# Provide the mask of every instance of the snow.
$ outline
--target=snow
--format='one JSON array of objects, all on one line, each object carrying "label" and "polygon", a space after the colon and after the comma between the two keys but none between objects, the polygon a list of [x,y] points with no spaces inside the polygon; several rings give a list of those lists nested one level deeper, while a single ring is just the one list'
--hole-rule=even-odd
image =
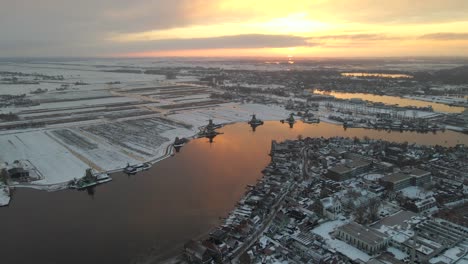
[{"label": "snow", "polygon": [[[165,123],[159,119],[145,118],[139,119],[126,119],[111,123],[84,125],[73,127],[53,129],[53,128],[17,133],[6,133],[0,134],[0,162],[6,162],[11,163],[16,160],[25,160],[31,162],[45,179],[26,184],[19,184],[15,186],[24,186],[40,188],[50,190],[50,184],[62,184],[75,178],[79,178],[83,176],[86,168],[92,167],[100,171],[113,171],[125,167],[126,163],[134,164],[143,162],[159,160],[167,155],[167,149],[172,143],[176,137],[189,137],[194,135],[196,131],[181,127],[176,124]],[[120,138],[119,142],[113,141],[112,138]],[[113,131],[107,135],[106,131]]]},{"label": "snow", "polygon": [[384,225],[383,225],[377,230],[380,232],[386,234],[390,236],[392,240],[398,243],[402,243],[413,236],[414,232],[410,229],[403,229],[398,226],[391,227]]},{"label": "snow", "polygon": [[406,188],[405,188],[400,191],[403,195],[409,198],[414,199],[418,198],[420,199],[424,199],[432,196],[433,194],[434,193],[430,191],[428,192],[426,191],[422,188],[418,186],[411,186]]},{"label": "snow", "polygon": [[348,223],[348,221],[336,220],[335,221],[331,221],[324,223],[317,227],[312,230],[312,232],[324,238],[326,243],[330,248],[335,250],[339,252],[353,260],[359,259],[366,262],[372,258],[368,254],[340,240],[331,237],[330,233],[334,231],[339,227],[344,225]]},{"label": "snow", "polygon": [[[39,106],[1,108],[0,112],[14,112],[24,119],[31,119],[35,121],[45,121],[60,119],[71,123],[59,123],[40,128],[30,128],[18,130],[0,131],[0,161],[29,160],[46,179],[33,182],[34,186],[26,184],[16,185],[40,188],[51,190],[57,188],[49,184],[62,184],[72,179],[83,176],[85,169],[91,167],[100,170],[112,171],[123,167],[127,163],[140,163],[144,161],[155,161],[167,156],[167,149],[176,137],[190,137],[198,133],[198,127],[206,124],[208,119],[213,119],[215,123],[226,124],[236,122],[247,122],[252,114],[265,121],[285,119],[291,112],[275,105],[228,103],[221,103],[215,106],[195,107],[191,109],[179,109],[163,110],[157,106],[207,101],[214,90],[210,87],[185,85],[180,82],[197,80],[192,76],[180,76],[172,82],[164,81],[164,76],[146,74],[109,72],[109,70],[129,69],[142,71],[154,67],[207,66],[203,61],[172,60],[168,61],[140,60],[105,60],[85,60],[54,62],[39,61],[27,62],[0,62],[0,71],[20,72],[32,74],[37,73],[52,76],[62,75],[65,80],[38,80],[39,84],[0,84],[0,94],[27,94],[26,98],[42,101]],[[152,138],[158,144],[148,144],[147,135],[136,128],[127,127],[119,124],[126,120],[147,119],[159,116],[193,126],[189,129],[174,123],[151,134]],[[210,67],[220,67],[236,69],[262,68],[266,70],[283,69],[297,66],[259,63],[250,64],[216,61],[210,62]],[[101,118],[101,113],[108,113],[109,106],[116,103],[124,103],[140,102],[136,110],[124,110],[112,112],[118,116],[110,115]],[[121,128],[121,132],[112,130],[113,136],[120,137],[122,144],[118,144],[109,137],[89,130],[91,126],[99,126],[116,128]],[[131,89],[158,87],[179,84],[172,94],[150,92],[132,93]],[[74,144],[59,136],[56,131],[66,130],[79,136],[78,143]],[[142,117],[119,118],[118,114],[129,114],[138,110],[155,110]],[[70,117],[80,117],[88,115],[97,118],[90,120],[71,122]],[[206,90],[178,96],[176,92],[192,90]],[[18,76],[19,80],[33,81],[35,76]],[[49,90],[42,94],[29,94],[38,88]],[[265,88],[278,86],[270,85],[245,84],[245,85]],[[63,84],[70,84],[66,91],[55,91]],[[319,115],[324,116],[330,115],[322,105]],[[74,85],[75,82],[83,82],[90,85]],[[140,139],[131,135],[141,133]],[[106,84],[109,82],[121,82],[118,84]],[[418,115],[427,115],[418,111]],[[62,117],[53,116],[61,113]]]},{"label": "snow", "polygon": [[404,252],[394,247],[389,247],[388,246],[387,251],[393,254],[396,259],[401,260],[402,260],[409,256]]},{"label": "snow", "polygon": [[363,177],[366,179],[371,181],[375,181],[385,176],[382,174],[367,174]]},{"label": "snow", "polygon": [[1,110],[4,112],[12,112],[16,113],[22,111],[29,110],[27,111],[36,110],[47,109],[66,108],[84,106],[91,106],[108,104],[115,103],[125,103],[138,101],[134,98],[120,97],[110,97],[108,98],[92,99],[72,101],[44,103],[37,106],[25,107],[18,107],[14,108],[15,110],[11,108],[5,108]]},{"label": "snow", "polygon": [[288,116],[290,112],[281,107],[256,104],[249,104],[227,103],[228,104],[223,104],[213,107],[178,111],[174,114],[167,116],[173,119],[199,127],[206,124],[208,119],[213,119],[214,123],[226,124],[236,122],[247,122],[252,114],[256,114],[258,118],[264,121],[273,120],[279,120],[284,119]]},{"label": "snow", "polygon": [[10,193],[8,187],[4,186],[1,183],[0,186],[0,206],[5,206],[9,204],[10,200]]},{"label": "snow", "polygon": [[463,249],[459,247],[454,247],[447,250],[443,253],[443,255],[453,260],[457,260],[459,258],[465,253]]},{"label": "snow", "polygon": [[58,144],[43,131],[38,131],[34,132],[19,133],[14,135],[6,135],[0,136],[0,161],[11,163],[16,160],[28,160],[47,178],[35,182],[35,184],[56,184],[65,182],[74,178],[78,178],[84,175],[85,169],[89,167],[86,163],[76,158],[69,150]]},{"label": "snow", "polygon": [[449,264],[454,262],[449,258],[443,255],[439,256],[433,258],[429,260],[429,263],[435,264],[442,263]]},{"label": "snow", "polygon": [[[100,169],[105,171],[123,167],[128,163],[133,164],[140,163],[142,160],[127,155],[121,150],[113,146],[109,143],[103,140],[98,140],[95,136],[87,134],[85,131],[78,129],[70,129],[67,130],[78,135],[83,136],[84,139],[90,143],[95,145],[96,147],[92,149],[84,149],[71,144],[66,144],[67,148],[72,149],[76,153],[84,157],[88,160],[93,161]],[[64,141],[56,135],[51,132],[47,132],[48,135],[58,141],[65,145]]]}]

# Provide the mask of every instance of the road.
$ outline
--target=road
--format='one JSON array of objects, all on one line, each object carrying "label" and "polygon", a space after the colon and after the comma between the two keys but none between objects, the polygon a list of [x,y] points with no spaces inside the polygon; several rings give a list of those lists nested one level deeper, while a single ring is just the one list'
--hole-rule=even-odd
[{"label": "road", "polygon": [[275,217],[277,213],[281,207],[281,204],[287,195],[296,187],[296,183],[294,183],[288,187],[288,189],[281,197],[272,207],[272,212],[265,219],[262,224],[262,227],[256,231],[253,235],[250,236],[248,240],[244,242],[244,244],[233,253],[230,259],[230,263],[239,263],[239,257],[255,243],[269,226]]}]

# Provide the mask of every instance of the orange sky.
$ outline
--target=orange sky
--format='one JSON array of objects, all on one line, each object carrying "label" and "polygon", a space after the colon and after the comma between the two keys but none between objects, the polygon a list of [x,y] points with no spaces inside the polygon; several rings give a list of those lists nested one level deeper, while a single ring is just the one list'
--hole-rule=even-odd
[{"label": "orange sky", "polygon": [[18,0],[0,2],[0,22],[5,26],[0,28],[0,56],[279,56],[312,57],[377,57],[400,56],[468,56],[468,0],[419,0],[415,1],[399,0],[385,1],[365,0],[154,0],[115,1],[111,0],[88,0],[74,1],[45,0],[39,1]]},{"label": "orange sky", "polygon": [[280,47],[268,47],[268,43],[264,43],[264,47],[226,48],[221,47],[192,49],[185,47],[163,50],[155,50],[124,53],[123,56],[283,56],[314,57],[318,56],[333,57],[400,56],[468,56],[468,1],[370,1],[363,0],[333,1],[290,1],[262,0],[253,2],[248,0],[225,0],[205,5],[196,5],[190,9],[190,16],[194,16],[194,22],[185,26],[110,35],[108,40],[121,43],[154,42],[163,41],[168,39],[189,42],[194,39],[204,39],[208,42],[213,38],[218,38],[248,34],[260,34],[282,36],[300,37],[304,39],[303,43],[284,44]]}]

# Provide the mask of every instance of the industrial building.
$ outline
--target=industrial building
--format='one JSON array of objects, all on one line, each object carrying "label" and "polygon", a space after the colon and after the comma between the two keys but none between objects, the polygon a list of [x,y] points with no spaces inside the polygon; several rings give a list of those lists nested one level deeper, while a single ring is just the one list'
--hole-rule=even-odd
[{"label": "industrial building", "polygon": [[388,236],[373,229],[368,227],[363,226],[354,222],[351,223],[338,228],[338,238],[372,255],[379,253],[387,247],[389,240]]},{"label": "industrial building", "polygon": [[385,187],[390,190],[397,191],[405,188],[411,186],[421,186],[427,183],[430,183],[432,179],[430,172],[422,170],[417,168],[414,168],[410,170],[405,170],[385,176],[380,179],[380,183]]},{"label": "industrial building", "polygon": [[372,163],[368,161],[362,159],[356,158],[351,159],[347,160],[343,163],[337,165],[329,169],[326,176],[336,181],[342,181],[350,179],[360,174],[364,173],[371,167]]}]

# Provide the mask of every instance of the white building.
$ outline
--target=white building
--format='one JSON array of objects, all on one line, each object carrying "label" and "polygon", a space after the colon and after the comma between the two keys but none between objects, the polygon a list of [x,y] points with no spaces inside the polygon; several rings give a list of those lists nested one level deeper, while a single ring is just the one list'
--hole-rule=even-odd
[{"label": "white building", "polygon": [[331,220],[335,220],[337,219],[339,214],[341,214],[342,210],[342,205],[338,198],[332,197],[327,197],[320,200],[322,204],[323,208],[323,215],[327,217],[327,218]]}]

